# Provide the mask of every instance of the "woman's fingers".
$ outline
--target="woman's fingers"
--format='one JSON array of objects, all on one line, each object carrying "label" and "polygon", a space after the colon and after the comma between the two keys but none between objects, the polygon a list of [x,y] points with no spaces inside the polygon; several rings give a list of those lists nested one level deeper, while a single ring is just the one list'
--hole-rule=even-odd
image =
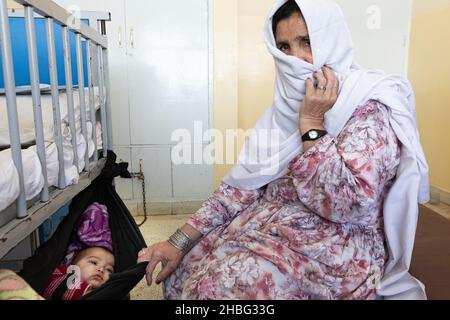
[{"label": "woman's fingers", "polygon": [[324,67],[323,69],[324,75],[327,80],[327,89],[325,93],[328,99],[331,100],[335,100],[337,97],[339,86],[339,82],[336,76],[333,71],[329,68],[328,67]]},{"label": "woman's fingers", "polygon": [[148,261],[149,261],[149,263],[146,268],[146,279],[148,286],[151,286],[152,282],[153,274],[155,268],[160,261],[156,256],[152,255]]},{"label": "woman's fingers", "polygon": [[156,278],[155,282],[159,285],[161,282],[166,280],[172,273],[176,268],[176,264],[175,263],[171,261],[166,264]]},{"label": "woman's fingers", "polygon": [[149,249],[145,248],[140,251],[139,250],[138,256],[137,263],[146,262],[150,260],[151,256],[148,255],[148,250]]},{"label": "woman's fingers", "polygon": [[306,96],[310,96],[314,91],[314,87],[313,82],[312,80],[308,78],[306,81]]},{"label": "woman's fingers", "polygon": [[328,82],[326,78],[322,73],[318,72],[314,73],[314,75],[317,81],[317,89],[322,92],[323,94],[325,90],[322,89],[325,88],[326,88],[328,84]]}]

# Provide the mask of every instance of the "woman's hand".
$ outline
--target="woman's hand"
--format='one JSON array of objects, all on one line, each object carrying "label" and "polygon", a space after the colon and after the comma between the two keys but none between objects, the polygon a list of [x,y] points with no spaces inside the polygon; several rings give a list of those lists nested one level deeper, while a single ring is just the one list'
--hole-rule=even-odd
[{"label": "woman's hand", "polygon": [[311,79],[306,79],[306,94],[301,107],[299,123],[300,131],[302,135],[312,129],[323,129],[324,115],[333,107],[337,100],[338,96],[339,82],[333,71],[327,67],[323,67],[323,73],[317,72],[313,75],[318,81],[317,88],[315,88]]},{"label": "woman's hand", "polygon": [[151,246],[147,248],[140,251],[138,258],[138,263],[145,262],[149,262],[149,263],[146,269],[146,278],[148,286],[151,286],[153,277],[153,273],[155,268],[157,264],[161,262],[163,267],[161,272],[157,276],[155,281],[158,285],[172,274],[176,269],[180,263],[183,257],[183,252],[171,245],[168,241],[164,241]]}]

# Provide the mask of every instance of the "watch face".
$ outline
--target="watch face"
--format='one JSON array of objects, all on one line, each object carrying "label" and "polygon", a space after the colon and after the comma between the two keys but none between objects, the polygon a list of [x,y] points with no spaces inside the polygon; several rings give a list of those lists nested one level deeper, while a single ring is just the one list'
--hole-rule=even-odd
[{"label": "watch face", "polygon": [[310,131],[309,133],[309,137],[312,139],[317,139],[319,135],[317,131]]}]

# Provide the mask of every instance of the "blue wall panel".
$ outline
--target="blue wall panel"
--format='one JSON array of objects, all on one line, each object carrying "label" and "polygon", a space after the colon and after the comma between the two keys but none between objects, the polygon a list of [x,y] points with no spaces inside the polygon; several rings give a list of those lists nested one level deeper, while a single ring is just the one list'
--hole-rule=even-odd
[{"label": "blue wall panel", "polygon": [[[10,17],[11,41],[13,56],[16,86],[23,86],[30,85],[30,81],[27,44],[24,18]],[[35,22],[36,27],[37,47],[40,81],[41,84],[50,84],[49,67],[46,34],[45,19],[36,17]],[[65,75],[62,36],[62,27],[56,23],[54,25],[56,56],[57,54],[58,82],[59,86],[65,86]],[[70,32],[71,59],[72,67],[72,75],[73,85],[78,85],[78,80],[76,54],[75,34]],[[84,40],[82,44],[84,71],[85,77],[84,86],[87,87],[88,83],[87,76],[86,43]],[[4,89],[3,68],[0,62],[0,89]],[[88,19],[82,22],[88,24]]]}]

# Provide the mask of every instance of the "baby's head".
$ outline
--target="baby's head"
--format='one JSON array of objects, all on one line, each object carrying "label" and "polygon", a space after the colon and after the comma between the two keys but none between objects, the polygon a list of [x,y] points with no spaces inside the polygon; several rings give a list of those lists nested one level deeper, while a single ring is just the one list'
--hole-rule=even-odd
[{"label": "baby's head", "polygon": [[81,281],[89,284],[94,289],[98,288],[108,281],[110,276],[114,271],[114,256],[109,250],[99,247],[90,247],[92,248],[85,249],[79,252],[71,264],[78,266],[80,270]]}]

